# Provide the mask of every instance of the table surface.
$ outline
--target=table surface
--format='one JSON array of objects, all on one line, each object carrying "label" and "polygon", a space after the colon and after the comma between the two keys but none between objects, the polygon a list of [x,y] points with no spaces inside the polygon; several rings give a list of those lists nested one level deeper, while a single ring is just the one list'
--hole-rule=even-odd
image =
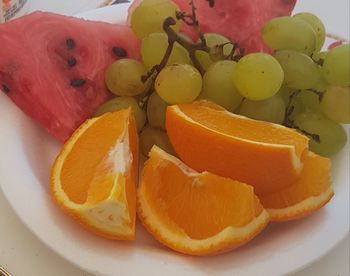
[{"label": "table surface", "polygon": [[[48,248],[33,235],[16,216],[0,189],[0,264],[6,268],[15,276],[40,276],[44,275],[57,276],[91,276],[91,274],[83,271],[69,263]],[[300,271],[288,276],[345,276],[350,275],[349,268],[349,251],[350,245],[348,237],[324,257]],[[97,6],[102,1],[96,0],[32,0],[29,8],[31,11],[40,9],[70,15],[91,9]],[[331,14],[338,14],[343,20],[344,27],[341,35],[348,38],[350,33],[349,28],[349,0],[334,0],[334,9]],[[312,6],[316,4],[320,5],[318,0],[308,0],[307,4],[302,6],[304,10],[312,11]],[[318,14],[322,19],[326,19],[330,14],[326,9],[323,14]],[[326,26],[333,30],[339,29],[337,26]]]}]

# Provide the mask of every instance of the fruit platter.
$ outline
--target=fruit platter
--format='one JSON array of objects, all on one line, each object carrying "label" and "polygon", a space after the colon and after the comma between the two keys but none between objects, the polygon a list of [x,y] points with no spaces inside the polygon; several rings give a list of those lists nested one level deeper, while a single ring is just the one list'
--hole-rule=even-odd
[{"label": "fruit platter", "polygon": [[[58,254],[86,271],[102,275],[154,273],[166,272],[172,275],[223,274],[255,275],[262,271],[267,275],[279,275],[295,271],[324,255],[349,233],[349,149],[350,43],[340,37],[329,39],[326,25],[314,13],[293,11],[296,1],[282,1],[272,0],[264,2],[216,0],[139,0],[132,3],[103,8],[73,17],[37,12],[0,25],[0,101],[2,133],[0,137],[0,186],[15,212],[34,234]],[[24,33],[20,38],[14,30]]]}]

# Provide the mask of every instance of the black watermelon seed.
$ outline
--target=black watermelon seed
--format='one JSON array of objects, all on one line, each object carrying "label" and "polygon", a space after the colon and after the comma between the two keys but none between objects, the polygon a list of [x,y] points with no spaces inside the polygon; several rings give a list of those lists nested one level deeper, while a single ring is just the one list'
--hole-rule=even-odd
[{"label": "black watermelon seed", "polygon": [[2,85],[2,89],[5,93],[9,93],[10,91],[10,89],[7,85],[3,84]]},{"label": "black watermelon seed", "polygon": [[209,7],[212,8],[214,7],[215,3],[215,1],[213,0],[207,0],[209,3]]},{"label": "black watermelon seed", "polygon": [[69,67],[73,67],[77,64],[77,60],[73,57],[71,59],[70,57],[67,61],[67,63]]},{"label": "black watermelon seed", "polygon": [[73,79],[72,81],[71,79],[70,85],[73,87],[78,87],[83,86],[86,82],[85,80],[81,79]]},{"label": "black watermelon seed", "polygon": [[70,50],[74,49],[75,45],[75,41],[73,39],[69,38],[66,40],[66,45],[68,50]]},{"label": "black watermelon seed", "polygon": [[114,47],[113,46],[112,51],[114,54],[115,55],[118,57],[122,58],[127,56],[127,53],[125,49],[120,47]]}]

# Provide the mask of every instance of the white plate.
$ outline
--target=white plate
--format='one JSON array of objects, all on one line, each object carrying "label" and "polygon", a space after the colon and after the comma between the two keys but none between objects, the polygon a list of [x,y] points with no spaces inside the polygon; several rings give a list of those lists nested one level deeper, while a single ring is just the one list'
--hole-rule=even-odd
[{"label": "white plate", "polygon": [[[138,225],[137,230],[137,240],[133,242],[117,242],[105,240],[88,233],[62,212],[52,201],[49,194],[49,173],[52,162],[59,149],[60,145],[50,137],[34,122],[22,113],[2,92],[0,98],[0,124],[1,128],[0,143],[0,184],[5,196],[19,217],[32,232],[49,247],[70,262],[89,272],[105,275],[158,275],[162,274],[175,275],[279,275],[295,271],[316,260],[328,252],[348,234],[349,224],[349,146],[334,158],[333,167],[333,178],[336,196],[325,208],[308,218],[283,224],[270,224],[264,232],[247,245],[233,252],[214,257],[189,257],[172,252],[158,243]],[[118,6],[101,9],[84,14],[85,18],[114,22],[125,20],[127,5]]]}]

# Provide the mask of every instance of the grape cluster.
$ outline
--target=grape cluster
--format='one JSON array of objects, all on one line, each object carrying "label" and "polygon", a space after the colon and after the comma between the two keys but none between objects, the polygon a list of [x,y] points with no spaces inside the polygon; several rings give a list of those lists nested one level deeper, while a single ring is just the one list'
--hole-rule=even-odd
[{"label": "grape cluster", "polygon": [[[324,156],[334,155],[346,144],[347,136],[341,123],[350,124],[349,103],[350,67],[350,44],[343,44],[326,52],[322,52],[326,36],[325,28],[319,18],[310,13],[300,13],[293,16],[285,16],[272,19],[263,26],[261,33],[266,44],[273,50],[272,54],[262,53],[253,53],[237,57],[236,52],[237,45],[221,35],[213,33],[199,34],[199,40],[195,42],[180,32],[181,24],[189,24],[184,19],[179,17],[178,7],[171,0],[143,0],[134,10],[130,20],[131,28],[141,41],[141,50],[142,62],[129,59],[119,59],[107,69],[105,77],[107,88],[118,97],[107,102],[98,109],[96,115],[128,107],[132,109],[140,132],[141,150],[146,156],[153,143],[172,153],[173,152],[165,131],[165,112],[168,105],[192,102],[197,99],[205,99],[216,103],[228,110],[254,119],[267,121],[292,127],[310,137],[310,149]],[[165,21],[172,16],[171,31],[179,39],[172,43],[164,27]]]},{"label": "grape cluster", "polygon": [[293,127],[310,137],[310,150],[325,156],[330,156],[336,153],[346,144],[347,138],[346,132],[341,125],[350,123],[350,45],[344,44],[330,50],[322,52],[326,36],[325,28],[319,18],[310,13],[300,13],[290,17],[281,17],[273,19],[266,24],[262,30],[263,39],[274,51],[273,56],[279,61],[284,73],[283,90],[279,93],[284,97],[287,106],[284,123],[289,127]]}]

